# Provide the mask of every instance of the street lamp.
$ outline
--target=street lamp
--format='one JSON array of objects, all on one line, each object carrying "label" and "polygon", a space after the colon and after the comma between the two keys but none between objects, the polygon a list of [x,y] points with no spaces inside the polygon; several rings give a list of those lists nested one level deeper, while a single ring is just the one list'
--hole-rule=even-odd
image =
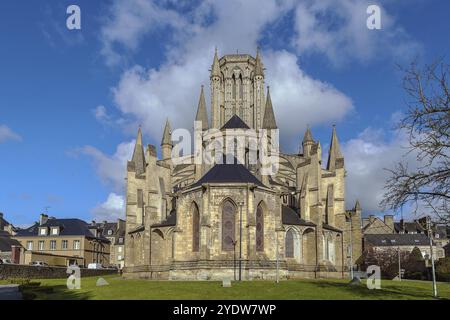
[{"label": "street lamp", "polygon": [[236,281],[236,247],[237,241],[236,240],[232,241],[232,242],[234,250],[234,264],[233,262],[234,266],[234,281]]},{"label": "street lamp", "polygon": [[241,200],[238,204],[240,208],[240,216],[239,239],[240,244],[239,249],[239,281],[243,280],[242,279],[242,207],[244,204],[243,200],[242,202]]}]

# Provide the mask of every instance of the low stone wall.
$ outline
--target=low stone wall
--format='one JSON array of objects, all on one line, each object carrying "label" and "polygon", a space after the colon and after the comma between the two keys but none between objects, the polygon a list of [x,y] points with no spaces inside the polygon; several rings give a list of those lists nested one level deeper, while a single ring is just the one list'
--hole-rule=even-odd
[{"label": "low stone wall", "polygon": [[[66,278],[70,275],[66,273],[67,267],[54,267],[46,266],[42,267],[38,266],[21,265],[7,264],[0,264],[0,280],[3,280],[11,278],[43,279],[60,278]],[[81,277],[99,276],[106,275],[114,274],[118,274],[118,270],[98,269],[92,269],[80,268],[81,273]]]}]

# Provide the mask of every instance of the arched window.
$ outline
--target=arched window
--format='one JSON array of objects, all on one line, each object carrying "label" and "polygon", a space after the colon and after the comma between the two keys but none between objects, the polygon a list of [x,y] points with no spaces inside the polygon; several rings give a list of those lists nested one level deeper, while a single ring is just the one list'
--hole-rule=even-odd
[{"label": "arched window", "polygon": [[226,200],[223,204],[222,213],[222,251],[233,251],[234,247],[235,235],[235,215],[236,209],[234,204],[230,200]]},{"label": "arched window", "polygon": [[292,230],[293,229],[289,229],[286,234],[285,243],[285,254],[286,258],[293,258],[294,256],[294,234]]},{"label": "arched window", "polygon": [[264,251],[264,212],[261,203],[260,203],[257,208],[256,215],[256,251]]},{"label": "arched window", "polygon": [[193,237],[193,241],[192,248],[193,252],[197,252],[199,251],[200,243],[200,222],[199,211],[197,205],[194,203],[192,206],[192,223]]}]

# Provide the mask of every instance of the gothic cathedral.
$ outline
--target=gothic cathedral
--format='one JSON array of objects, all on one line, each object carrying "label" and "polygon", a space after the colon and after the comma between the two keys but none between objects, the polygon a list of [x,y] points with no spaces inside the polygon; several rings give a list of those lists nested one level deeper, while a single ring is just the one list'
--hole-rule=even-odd
[{"label": "gothic cathedral", "polygon": [[[158,160],[156,146],[150,145],[144,146],[139,128],[133,156],[127,165],[125,267],[122,274],[128,278],[203,280],[216,279],[283,279],[307,277],[347,277],[350,266],[361,254],[361,209],[358,201],[352,210],[345,210],[345,165],[335,128],[333,126],[327,165],[322,167],[322,152],[320,142],[314,140],[310,129],[306,129],[299,153],[289,154],[277,150],[279,161],[278,170],[272,174],[261,174],[261,166],[249,163],[247,154],[248,145],[242,146],[245,151],[244,161],[206,164],[196,162],[174,163],[171,153],[174,147],[170,123],[166,121],[161,143],[161,155]],[[265,70],[258,50],[256,57],[246,54],[231,54],[219,58],[215,52],[210,73],[210,119],[202,86],[195,119],[203,129],[202,144],[207,146],[213,138],[207,134],[209,128],[219,132],[251,129],[255,131],[281,129],[277,125],[269,90],[265,88]]]}]

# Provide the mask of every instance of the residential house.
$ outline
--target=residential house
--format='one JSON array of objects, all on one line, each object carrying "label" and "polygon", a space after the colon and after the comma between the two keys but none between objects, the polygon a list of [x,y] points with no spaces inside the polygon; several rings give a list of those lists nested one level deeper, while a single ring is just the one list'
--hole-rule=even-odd
[{"label": "residential house", "polygon": [[[430,259],[430,241],[424,226],[421,225],[418,220],[408,221],[401,220],[395,223],[392,215],[385,215],[382,219],[373,215],[363,219],[362,233],[363,231],[363,250],[373,249],[378,250],[388,250],[393,249],[397,251],[410,252],[417,246],[425,259]],[[439,234],[434,231],[433,242],[433,248],[434,258],[439,259],[445,257],[445,251],[440,241],[436,241],[436,234],[439,239]]]},{"label": "residential house", "polygon": [[15,230],[14,226],[4,219],[4,214],[0,212],[0,260],[5,261],[10,261],[13,263],[19,263],[20,259],[20,250],[21,244],[16,240],[11,238]]},{"label": "residential house", "polygon": [[124,265],[125,233],[125,221],[118,218],[117,222],[109,222],[105,221],[97,224],[102,230],[102,235],[110,241],[110,258],[109,265],[117,267],[118,269],[122,269]]},{"label": "residential house", "polygon": [[75,264],[86,267],[91,263],[98,263],[104,265],[109,265],[110,245],[110,241],[103,236],[103,230],[95,224],[89,224],[82,220],[78,219],[59,219],[40,214],[40,220],[27,229],[18,230],[13,238],[19,241],[25,249],[20,262],[27,265],[33,261],[43,261],[51,265],[65,266]]}]

